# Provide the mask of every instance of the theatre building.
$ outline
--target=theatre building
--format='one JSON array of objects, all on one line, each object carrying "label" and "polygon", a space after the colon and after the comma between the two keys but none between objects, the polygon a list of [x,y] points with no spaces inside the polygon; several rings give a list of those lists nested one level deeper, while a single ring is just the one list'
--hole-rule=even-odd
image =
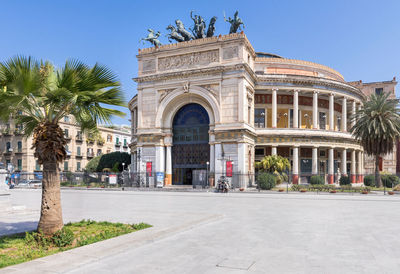
[{"label": "theatre building", "polygon": [[359,88],[346,82],[340,73],[329,67],[311,62],[286,58],[272,54],[255,51],[243,32],[221,36],[195,40],[139,50],[138,56],[137,95],[132,98],[129,104],[132,117],[132,137],[131,152],[134,172],[156,172],[166,185],[192,184],[204,172],[215,177],[216,182],[221,175],[244,175],[240,185],[245,188],[252,182],[255,169],[254,163],[266,155],[276,154],[289,158],[291,165],[291,183],[303,183],[313,174],[325,176],[327,184],[337,182],[339,176],[349,175],[353,184],[363,182],[364,166],[364,150],[348,131],[353,123],[349,118],[360,106],[365,96]]}]

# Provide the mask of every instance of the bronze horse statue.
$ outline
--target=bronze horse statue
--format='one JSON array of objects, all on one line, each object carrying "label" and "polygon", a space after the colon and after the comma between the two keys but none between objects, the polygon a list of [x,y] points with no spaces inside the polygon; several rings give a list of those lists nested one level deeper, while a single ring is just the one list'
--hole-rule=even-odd
[{"label": "bronze horse statue", "polygon": [[178,29],[177,30],[178,33],[183,37],[184,37],[185,41],[188,41],[195,38],[190,32],[186,30],[182,21],[178,19],[176,20],[175,21],[176,25]]},{"label": "bronze horse statue", "polygon": [[158,31],[155,35],[155,31],[152,29],[148,29],[149,34],[148,35],[146,38],[143,38],[139,40],[139,44],[142,41],[147,41],[149,42],[156,47],[157,47],[161,46],[161,42],[158,39],[158,37],[162,34]]},{"label": "bronze horse statue", "polygon": [[170,40],[172,39],[178,42],[182,42],[185,41],[185,38],[177,32],[177,30],[173,25],[169,25],[166,29],[172,31],[168,34],[167,35],[169,42],[173,42]]}]

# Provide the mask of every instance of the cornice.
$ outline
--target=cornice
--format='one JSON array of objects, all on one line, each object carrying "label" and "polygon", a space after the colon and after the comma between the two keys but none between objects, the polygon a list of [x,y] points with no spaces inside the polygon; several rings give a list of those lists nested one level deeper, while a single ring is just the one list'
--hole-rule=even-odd
[{"label": "cornice", "polygon": [[255,52],[252,46],[243,32],[239,32],[241,33],[236,33],[224,35],[215,36],[201,39],[198,39],[182,42],[170,44],[166,44],[159,47],[155,47],[140,49],[137,51],[139,52],[137,56],[139,58],[151,54],[162,52],[170,51],[185,48],[197,46],[202,46],[219,42],[231,41],[240,40],[244,40],[246,46],[255,58]]},{"label": "cornice", "polygon": [[325,65],[323,65],[316,63],[308,61],[299,60],[295,59],[279,58],[277,58],[257,57],[255,60],[256,63],[271,63],[288,64],[292,64],[305,66],[324,70],[334,74],[338,76],[344,81],[344,77],[337,71]]},{"label": "cornice", "polygon": [[138,83],[154,81],[166,80],[173,79],[187,79],[185,78],[201,75],[214,74],[219,73],[223,73],[228,71],[232,71],[245,70],[249,74],[253,81],[257,80],[256,79],[256,75],[247,63],[239,63],[239,64],[224,66],[223,65],[206,68],[194,69],[184,71],[180,71],[158,74],[150,75],[133,78],[134,81]]},{"label": "cornice", "polygon": [[269,83],[273,84],[280,83],[289,83],[298,86],[310,86],[314,87],[319,85],[320,86],[329,87],[333,88],[347,91],[355,94],[359,96],[360,98],[365,99],[366,95],[362,93],[359,89],[352,86],[346,83],[341,82],[324,78],[320,78],[311,76],[287,75],[264,75],[260,76],[257,76],[257,84],[264,83]]}]

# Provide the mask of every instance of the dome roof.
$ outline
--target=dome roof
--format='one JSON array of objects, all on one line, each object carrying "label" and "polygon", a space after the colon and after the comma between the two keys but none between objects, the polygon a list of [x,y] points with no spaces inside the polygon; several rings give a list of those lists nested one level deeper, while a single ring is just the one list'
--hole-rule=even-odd
[{"label": "dome roof", "polygon": [[278,55],[264,52],[256,52],[256,57],[272,58],[284,58]]}]

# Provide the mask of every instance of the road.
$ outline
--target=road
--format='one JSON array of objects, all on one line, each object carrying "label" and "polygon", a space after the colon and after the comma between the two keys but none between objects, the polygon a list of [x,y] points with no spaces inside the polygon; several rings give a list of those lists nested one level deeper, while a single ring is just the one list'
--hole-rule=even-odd
[{"label": "road", "polygon": [[[193,193],[118,191],[62,190],[62,197],[64,222],[88,219],[114,221],[130,223],[144,222],[152,224],[152,228],[15,266],[4,269],[0,273],[183,273],[400,273],[400,238],[398,234],[400,223],[400,216],[397,212],[400,205],[400,196],[345,195],[333,194],[318,195],[309,193],[301,194],[269,193],[232,193],[224,194],[200,192]],[[0,218],[0,232],[21,230],[35,227],[39,216],[41,190],[16,190],[12,192],[13,205],[24,205],[30,210],[26,213]]]}]

